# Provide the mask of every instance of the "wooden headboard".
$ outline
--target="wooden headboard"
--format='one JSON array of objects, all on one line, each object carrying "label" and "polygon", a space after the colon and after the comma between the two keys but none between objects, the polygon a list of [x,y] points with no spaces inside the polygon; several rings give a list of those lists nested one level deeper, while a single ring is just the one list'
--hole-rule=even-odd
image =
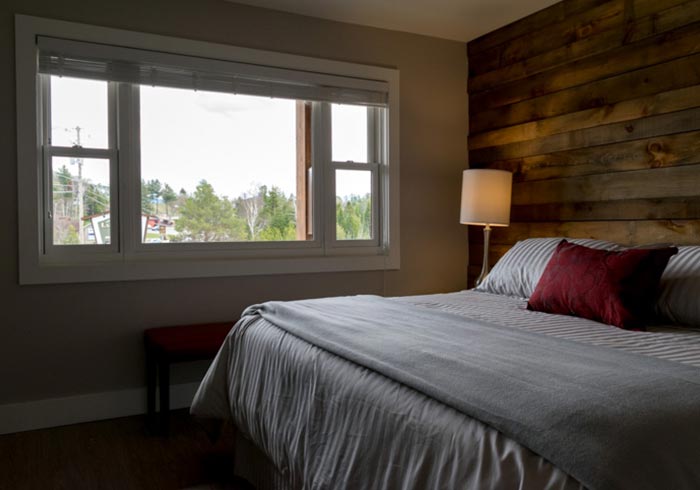
[{"label": "wooden headboard", "polygon": [[[663,242],[700,244],[700,0],[566,0],[468,43],[470,123],[469,154],[471,168],[500,168],[514,172],[512,226],[493,230],[491,252],[491,264],[518,240],[530,237],[555,236],[601,238],[632,245]],[[484,247],[480,227],[470,227],[470,278],[477,276]]]}]

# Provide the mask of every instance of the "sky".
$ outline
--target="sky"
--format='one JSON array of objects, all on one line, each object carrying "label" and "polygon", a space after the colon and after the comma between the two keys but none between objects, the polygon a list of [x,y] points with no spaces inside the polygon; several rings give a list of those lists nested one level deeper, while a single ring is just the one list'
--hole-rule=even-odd
[{"label": "sky", "polygon": [[[190,194],[201,180],[207,180],[219,195],[234,198],[252,190],[256,185],[278,186],[287,194],[296,194],[296,135],[295,102],[291,100],[159,87],[141,86],[141,173],[145,180],[157,179],[168,184],[178,193],[182,187]],[[76,142],[76,126],[80,126],[80,144],[87,148],[108,148],[107,103],[107,82],[52,77],[52,145],[57,146],[73,146]],[[359,106],[332,105],[332,135],[333,157],[335,161],[365,161],[367,153],[367,109]],[[344,197],[353,194],[367,194],[370,190],[369,172],[338,171],[337,195]],[[95,183],[107,184],[109,180],[108,166],[105,161],[85,159],[83,165],[83,176]],[[64,159],[53,162],[56,168],[69,161]],[[77,175],[77,166],[68,164],[69,171]]]}]

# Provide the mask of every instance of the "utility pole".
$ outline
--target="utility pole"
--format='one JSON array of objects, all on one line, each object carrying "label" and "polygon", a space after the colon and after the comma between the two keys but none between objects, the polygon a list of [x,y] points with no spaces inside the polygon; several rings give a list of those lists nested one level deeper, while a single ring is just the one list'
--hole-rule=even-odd
[{"label": "utility pole", "polygon": [[[78,208],[78,230],[79,242],[82,244],[86,243],[86,238],[84,235],[84,228],[82,223],[84,215],[84,192],[82,175],[83,161],[82,157],[71,158],[71,164],[77,164],[78,168],[77,194]],[[74,147],[79,148],[81,147],[81,130],[84,129],[77,125],[74,129],[76,134],[76,138],[74,143]]]}]

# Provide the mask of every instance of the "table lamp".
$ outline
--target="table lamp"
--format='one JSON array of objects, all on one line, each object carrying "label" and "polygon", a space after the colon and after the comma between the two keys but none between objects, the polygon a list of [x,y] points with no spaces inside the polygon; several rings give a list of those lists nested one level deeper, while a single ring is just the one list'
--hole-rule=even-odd
[{"label": "table lamp", "polygon": [[484,225],[484,250],[482,270],[476,281],[477,286],[482,283],[489,271],[488,256],[491,227],[506,226],[510,225],[510,213],[512,182],[512,173],[508,171],[491,169],[469,169],[463,171],[461,202],[460,223],[470,225]]}]

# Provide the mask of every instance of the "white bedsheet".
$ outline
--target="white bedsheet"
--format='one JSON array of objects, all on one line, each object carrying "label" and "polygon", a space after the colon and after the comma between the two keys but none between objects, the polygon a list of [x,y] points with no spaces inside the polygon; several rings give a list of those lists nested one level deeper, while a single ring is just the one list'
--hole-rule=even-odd
[{"label": "white bedsheet", "polygon": [[[233,420],[237,427],[261,449],[295,488],[362,489],[581,489],[579,483],[535,454],[480,422],[398,383],[306,343],[259,318],[245,327],[233,329],[206,376],[195,398],[192,410],[197,415]],[[500,324],[507,328],[525,328],[545,334],[622,349],[700,366],[700,332],[687,330],[665,330],[653,332],[628,332],[585,320],[526,311],[524,300],[470,291],[458,293],[395,299],[430,308],[435,308]]]}]

